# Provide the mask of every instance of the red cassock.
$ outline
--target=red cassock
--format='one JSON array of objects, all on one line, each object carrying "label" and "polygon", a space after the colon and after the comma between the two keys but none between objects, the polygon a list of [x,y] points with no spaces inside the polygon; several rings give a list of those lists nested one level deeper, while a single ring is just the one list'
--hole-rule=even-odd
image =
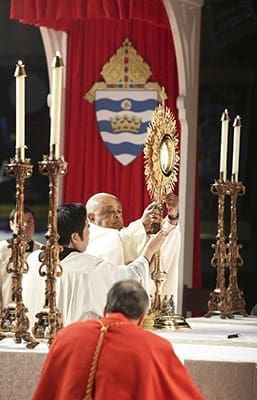
[{"label": "red cassock", "polygon": [[[176,356],[170,343],[154,333],[144,330],[119,313],[114,313],[101,320],[104,326],[110,326],[105,333],[95,375],[93,400],[172,400],[204,400],[202,396],[186,369]],[[41,373],[36,391],[32,400],[82,400],[85,395],[90,368],[101,328],[99,321],[93,320],[73,323],[60,331],[52,344]]]}]

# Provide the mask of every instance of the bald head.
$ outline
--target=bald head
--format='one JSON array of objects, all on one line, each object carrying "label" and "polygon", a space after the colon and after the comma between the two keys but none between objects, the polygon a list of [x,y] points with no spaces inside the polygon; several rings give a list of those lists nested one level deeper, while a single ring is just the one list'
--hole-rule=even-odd
[{"label": "bald head", "polygon": [[104,193],[97,193],[88,199],[86,205],[89,221],[99,226],[116,229],[120,230],[123,226],[122,207],[120,202],[118,198],[112,194]]}]

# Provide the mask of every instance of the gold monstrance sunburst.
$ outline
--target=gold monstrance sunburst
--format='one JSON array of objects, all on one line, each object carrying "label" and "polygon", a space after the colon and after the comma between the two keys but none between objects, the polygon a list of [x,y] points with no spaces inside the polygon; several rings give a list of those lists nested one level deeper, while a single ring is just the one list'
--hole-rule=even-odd
[{"label": "gold monstrance sunburst", "polygon": [[[163,102],[153,111],[152,119],[147,129],[147,134],[146,143],[144,148],[145,168],[145,172],[147,188],[152,199],[157,203],[158,207],[162,210],[166,195],[173,192],[176,184],[179,167],[179,140],[177,132],[176,121],[174,116],[169,108],[165,107],[164,100],[167,98],[163,87],[160,95]],[[160,251],[154,256],[154,269],[152,274],[152,278],[155,284],[155,292],[154,299],[148,314],[144,321],[144,328],[171,329],[177,329],[181,327],[189,327],[184,318],[174,313],[174,305],[172,295],[171,299],[163,298],[162,291],[162,286],[166,279],[166,273],[162,267],[162,259]]]},{"label": "gold monstrance sunburst", "polygon": [[173,192],[177,179],[179,163],[179,142],[176,125],[176,121],[174,116],[168,107],[165,107],[164,103],[165,93],[162,87],[162,103],[154,110],[151,121],[147,130],[147,134],[146,143],[144,148],[145,168],[145,172],[147,188],[153,200],[162,205],[165,194]]}]

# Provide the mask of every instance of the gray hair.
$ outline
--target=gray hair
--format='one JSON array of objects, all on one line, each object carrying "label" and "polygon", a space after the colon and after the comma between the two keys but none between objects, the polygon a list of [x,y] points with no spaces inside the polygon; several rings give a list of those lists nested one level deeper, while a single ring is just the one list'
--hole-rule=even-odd
[{"label": "gray hair", "polygon": [[106,312],[110,313],[115,312],[119,312],[132,319],[138,319],[146,314],[147,310],[149,306],[149,298],[147,293],[143,287],[140,283],[134,280],[126,280],[115,283],[108,293],[107,298],[106,308]]}]

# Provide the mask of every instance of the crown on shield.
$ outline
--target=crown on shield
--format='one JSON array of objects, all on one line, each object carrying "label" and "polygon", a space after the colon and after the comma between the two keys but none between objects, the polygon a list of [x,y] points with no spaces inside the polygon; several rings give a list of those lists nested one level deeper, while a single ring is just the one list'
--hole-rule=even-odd
[{"label": "crown on shield", "polygon": [[128,131],[136,133],[139,132],[141,126],[142,118],[132,115],[133,116],[125,115],[117,115],[117,116],[110,118],[111,125],[112,127],[112,131],[115,133],[124,132]]}]

